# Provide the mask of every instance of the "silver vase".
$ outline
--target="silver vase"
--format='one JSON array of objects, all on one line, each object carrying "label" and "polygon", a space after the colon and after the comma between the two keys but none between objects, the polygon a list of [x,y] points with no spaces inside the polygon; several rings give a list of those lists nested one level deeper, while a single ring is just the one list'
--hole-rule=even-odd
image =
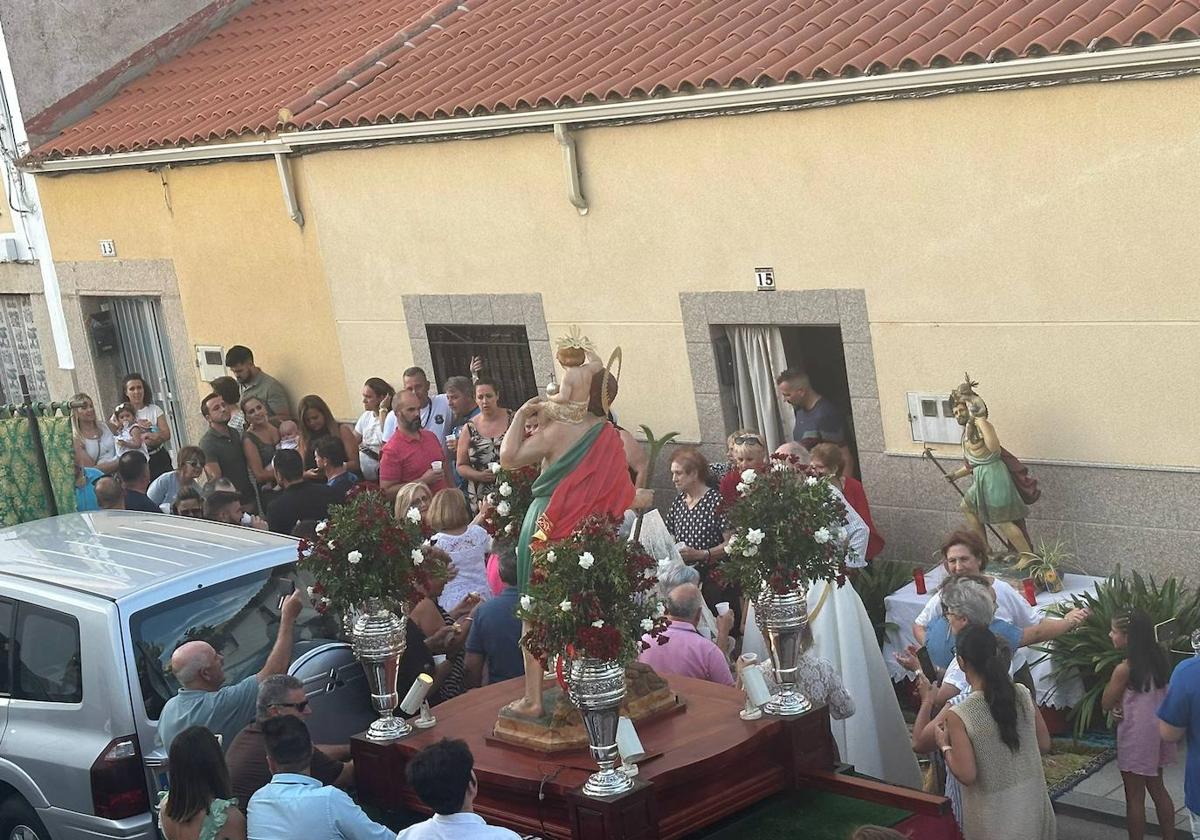
[{"label": "silver vase", "polygon": [[584,794],[597,797],[613,796],[632,789],[634,782],[618,767],[617,731],[621,704],[625,694],[625,669],[622,663],[591,658],[571,660],[566,676],[570,699],[579,708],[589,740],[591,754],[600,769],[589,777],[583,787]]},{"label": "silver vase", "polygon": [[379,599],[369,599],[364,610],[354,621],[351,633],[353,652],[363,666],[370,690],[372,703],[379,717],[368,729],[366,736],[369,740],[382,742],[399,739],[412,732],[412,727],[404,720],[395,716],[394,711],[399,701],[397,682],[399,666],[406,649],[406,616],[402,614],[398,616],[383,606]]},{"label": "silver vase", "polygon": [[796,675],[803,642],[803,631],[807,623],[807,603],[805,590],[801,588],[780,595],[764,585],[754,602],[757,622],[768,638],[773,654],[772,659],[779,690],[763,708],[768,713],[783,716],[804,714],[811,709],[811,704],[797,689]]}]

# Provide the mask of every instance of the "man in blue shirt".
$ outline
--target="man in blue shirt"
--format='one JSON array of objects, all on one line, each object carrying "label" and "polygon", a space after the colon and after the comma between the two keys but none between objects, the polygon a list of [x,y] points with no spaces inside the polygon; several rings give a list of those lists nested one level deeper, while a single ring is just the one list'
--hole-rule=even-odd
[{"label": "man in blue shirt", "polygon": [[1169,682],[1167,694],[1158,711],[1160,736],[1166,741],[1177,742],[1187,736],[1187,749],[1184,784],[1186,805],[1190,813],[1192,835],[1197,838],[1200,827],[1200,658],[1193,657],[1179,664],[1175,669]]},{"label": "man in blue shirt", "polygon": [[241,729],[254,720],[259,683],[269,676],[286,672],[291,660],[294,634],[294,623],[303,606],[303,596],[298,589],[283,602],[276,640],[261,670],[233,685],[225,685],[224,659],[208,642],[191,640],[176,649],[171,658],[171,670],[182,687],[164,706],[159,716],[157,737],[165,750],[169,750],[173,738],[186,728],[197,725],[204,726],[222,738],[223,748],[227,749]]},{"label": "man in blue shirt", "polygon": [[313,747],[307,728],[298,716],[285,715],[264,720],[261,726],[266,748],[268,765],[273,775],[270,782],[252,795],[247,808],[247,840],[283,840],[289,838],[308,840],[394,840],[395,834],[387,827],[371,821],[345,792],[334,786],[325,786],[309,774]]},{"label": "man in blue shirt", "polygon": [[524,674],[524,665],[520,646],[521,622],[516,616],[519,599],[517,581],[515,545],[505,544],[499,554],[499,577],[506,587],[499,595],[476,607],[466,646],[465,668],[468,687],[477,687],[483,684],[482,676],[486,663],[488,684],[503,681]]},{"label": "man in blue shirt", "polygon": [[795,414],[793,440],[810,450],[817,444],[823,442],[833,443],[842,448],[846,447],[846,423],[841,411],[814,389],[807,374],[795,368],[783,371],[775,378],[780,396],[793,407]]}]

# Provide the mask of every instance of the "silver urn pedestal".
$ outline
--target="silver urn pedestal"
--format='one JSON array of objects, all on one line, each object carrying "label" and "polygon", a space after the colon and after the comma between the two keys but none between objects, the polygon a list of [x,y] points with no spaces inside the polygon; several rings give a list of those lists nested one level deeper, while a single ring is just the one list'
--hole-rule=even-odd
[{"label": "silver urn pedestal", "polygon": [[767,713],[782,716],[801,715],[811,710],[811,703],[798,691],[796,678],[799,658],[803,648],[803,631],[807,624],[807,594],[803,588],[780,595],[764,585],[755,601],[755,615],[772,648],[775,676],[780,689],[763,708]]},{"label": "silver urn pedestal", "polygon": [[394,711],[399,702],[397,679],[400,662],[406,650],[406,616],[402,614],[398,616],[376,599],[370,599],[354,621],[351,630],[352,648],[356,657],[363,665],[371,694],[372,703],[379,717],[368,729],[366,736],[369,740],[381,742],[396,740],[409,734],[414,730],[405,720],[394,715]]},{"label": "silver urn pedestal", "polygon": [[623,793],[633,788],[634,781],[620,769],[617,742],[617,731],[621,706],[625,693],[625,667],[619,662],[585,658],[571,661],[566,676],[569,698],[580,710],[589,741],[591,754],[600,769],[589,777],[583,787],[583,794],[595,797],[605,797]]}]

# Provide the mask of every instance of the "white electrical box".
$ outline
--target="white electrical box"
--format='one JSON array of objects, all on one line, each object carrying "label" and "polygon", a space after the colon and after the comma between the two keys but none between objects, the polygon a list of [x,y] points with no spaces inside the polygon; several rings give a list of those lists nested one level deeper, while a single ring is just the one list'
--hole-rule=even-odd
[{"label": "white electrical box", "polygon": [[225,352],[223,347],[217,346],[196,345],[197,366],[202,380],[209,383],[214,379],[227,375],[224,359]]},{"label": "white electrical box", "polygon": [[925,443],[956,444],[961,442],[962,428],[954,418],[952,403],[947,395],[907,392],[908,411],[913,441]]},{"label": "white electrical box", "polygon": [[2,235],[0,238],[0,262],[16,262],[22,260],[22,251],[21,242],[13,235]]}]

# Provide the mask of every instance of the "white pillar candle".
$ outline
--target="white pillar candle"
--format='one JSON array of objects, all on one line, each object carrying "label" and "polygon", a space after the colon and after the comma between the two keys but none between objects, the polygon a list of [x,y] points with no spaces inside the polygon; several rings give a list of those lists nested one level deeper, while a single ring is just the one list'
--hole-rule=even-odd
[{"label": "white pillar candle", "polygon": [[422,672],[416,678],[400,705],[400,709],[408,715],[417,713],[421,704],[433,686],[433,678]]}]

